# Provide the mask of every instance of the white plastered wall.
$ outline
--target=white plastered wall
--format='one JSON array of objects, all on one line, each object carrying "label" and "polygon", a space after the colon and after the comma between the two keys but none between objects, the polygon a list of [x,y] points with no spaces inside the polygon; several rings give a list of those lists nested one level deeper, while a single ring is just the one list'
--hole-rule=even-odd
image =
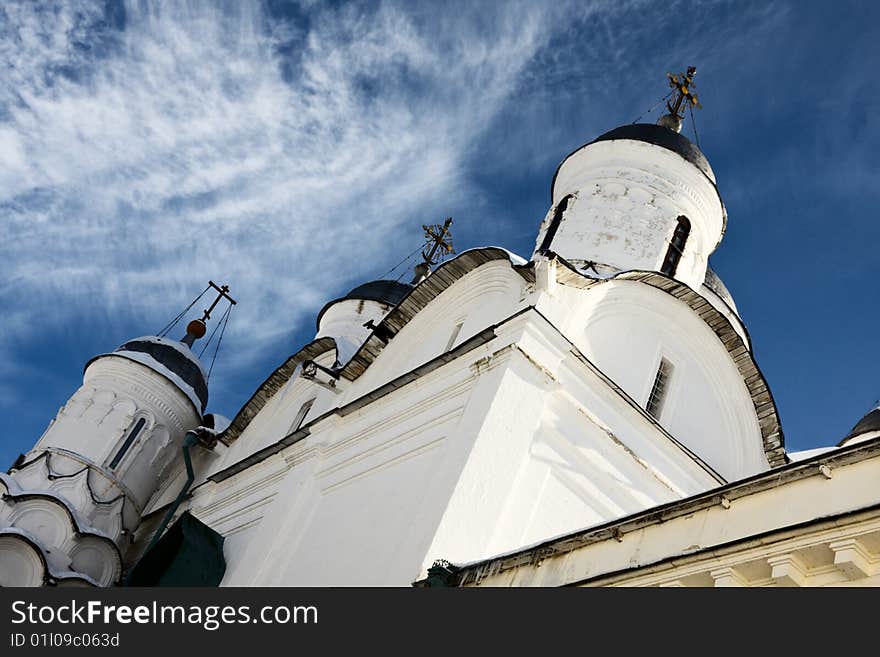
[{"label": "white plastered wall", "polygon": [[674,369],[659,421],[664,428],[728,480],[736,480],[767,469],[761,434],[751,397],[730,355],[712,330],[683,302],[653,287],[632,281],[609,281],[584,292],[558,285],[553,296],[543,297],[539,307],[598,367],[641,406],[646,404],[661,357],[672,362]]},{"label": "white plastered wall", "polygon": [[[572,530],[712,487],[719,483],[621,397],[573,357],[566,338],[532,310],[499,327],[496,339],[349,415],[333,415],[315,424],[303,440],[229,479],[197,488],[191,507],[199,517],[226,536],[227,585],[284,585],[406,584],[418,578],[435,558],[471,561],[553,534]],[[513,314],[525,301],[522,279],[504,263],[486,265],[459,280],[424,309],[391,342],[364,375],[342,394],[344,403],[437,355],[445,346],[458,318],[449,309],[459,310],[476,323],[460,332],[462,339]],[[265,432],[277,435],[282,428],[268,419],[256,433],[256,420],[239,439],[261,442]],[[269,419],[279,412],[272,401],[262,411]]]}]

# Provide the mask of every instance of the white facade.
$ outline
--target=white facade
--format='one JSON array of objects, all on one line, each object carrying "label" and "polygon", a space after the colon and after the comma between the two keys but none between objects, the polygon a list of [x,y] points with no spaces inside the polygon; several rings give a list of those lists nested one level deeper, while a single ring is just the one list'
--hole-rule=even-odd
[{"label": "white facade", "polygon": [[[467,251],[446,262],[413,289],[386,280],[363,285],[321,310],[316,339],[282,363],[239,412],[214,449],[194,447],[196,480],[183,507],[225,538],[223,585],[406,585],[425,578],[438,558],[466,566],[458,583],[478,583],[494,573],[497,554],[530,554],[529,546],[673,509],[686,509],[744,481],[763,480],[788,467],[777,413],[730,293],[708,269],[708,258],[724,234],[726,215],[708,162],[683,138],[653,126],[624,127],[576,151],[561,165],[553,182],[552,207],[539,229],[536,251],[528,262],[494,246]],[[80,493],[68,493],[27,465],[1,480],[6,487],[41,491],[44,506],[72,508],[124,554],[92,559],[113,565],[80,581],[110,585],[138,558],[168,507],[185,485],[180,449],[184,433],[201,423],[198,394],[183,380],[121,357],[107,356],[88,367],[86,381],[31,454],[85,463],[105,499],[117,491],[131,504],[108,520]],[[563,584],[611,573],[612,566],[631,562],[633,545],[611,531],[586,576],[562,563],[550,579],[530,572],[492,581],[499,584]],[[783,527],[810,513],[811,499],[805,497],[788,515],[776,513],[774,497],[788,501],[788,485],[762,489],[735,530],[744,535]],[[673,530],[663,527],[647,537],[651,554],[673,556],[691,551],[693,531],[705,546],[726,537],[724,526],[693,528],[683,512]],[[40,571],[16,534],[22,531],[8,513],[0,521],[0,563],[18,572]],[[139,417],[147,417],[151,436],[109,473],[108,466],[126,429]],[[864,501],[845,485],[836,502],[841,509]],[[673,579],[695,584],[717,581],[688,574]],[[39,535],[43,545],[58,545],[61,538]],[[639,582],[667,582],[639,572]],[[48,569],[53,573],[71,565],[58,562]],[[186,359],[181,376],[194,371]]]},{"label": "white facade", "polygon": [[880,586],[880,508],[876,483],[880,474],[880,441],[874,440],[787,465],[773,472],[694,497],[659,511],[637,514],[605,526],[584,530],[559,541],[550,541],[538,550],[530,549],[466,566],[458,575],[460,586],[586,586],[713,587]]}]

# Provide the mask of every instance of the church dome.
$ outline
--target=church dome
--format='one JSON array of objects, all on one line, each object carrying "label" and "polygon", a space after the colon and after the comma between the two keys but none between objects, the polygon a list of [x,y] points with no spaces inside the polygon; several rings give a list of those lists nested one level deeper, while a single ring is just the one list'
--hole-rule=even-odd
[{"label": "church dome", "polygon": [[129,341],[117,348],[111,355],[120,356],[147,366],[170,380],[189,396],[200,413],[204,411],[208,400],[207,376],[199,360],[188,346],[176,340],[155,336],[144,336]]},{"label": "church dome", "polygon": [[357,299],[372,300],[381,302],[396,306],[411,290],[412,286],[408,284],[390,280],[377,280],[360,285],[351,290],[344,298],[349,299]]},{"label": "church dome", "polygon": [[316,317],[317,331],[315,338],[331,337],[336,341],[338,363],[344,364],[352,357],[359,347],[369,336],[373,327],[382,321],[389,311],[400,303],[413,288],[411,285],[391,280],[377,280],[360,285],[352,289],[344,296],[328,302]]},{"label": "church dome", "polygon": [[738,316],[738,310],[731,293],[723,282],[714,271],[711,267],[707,267],[706,274],[703,283],[707,288],[713,292]]},{"label": "church dome", "polygon": [[362,284],[354,288],[342,297],[333,300],[327,303],[318,314],[316,323],[320,331],[321,321],[325,314],[332,306],[348,300],[367,301],[373,301],[387,306],[394,307],[413,289],[412,285],[391,280],[378,280]]},{"label": "church dome", "polygon": [[672,151],[680,155],[699,169],[715,184],[716,179],[707,159],[697,146],[681,134],[662,126],[654,124],[632,124],[618,127],[603,134],[593,140],[590,144],[604,141],[619,140],[623,139],[646,142]]},{"label": "church dome", "polygon": [[867,434],[873,434],[880,433],[880,403],[871,410],[858,422],[844,439],[839,443],[842,445],[852,442],[858,442],[853,439],[861,437],[868,438]]},{"label": "church dome", "polygon": [[591,268],[596,271],[659,271],[698,290],[704,281],[709,256],[720,243],[726,228],[727,216],[711,167],[702,152],[686,138],[665,126],[650,124],[632,124],[618,127],[601,135],[569,154],[556,169],[551,186],[551,207],[539,230],[535,253],[550,251],[579,268]]}]

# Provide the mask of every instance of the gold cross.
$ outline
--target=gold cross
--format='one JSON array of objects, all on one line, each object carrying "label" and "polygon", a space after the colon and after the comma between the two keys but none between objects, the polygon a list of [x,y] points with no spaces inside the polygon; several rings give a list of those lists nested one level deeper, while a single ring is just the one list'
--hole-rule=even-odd
[{"label": "gold cross", "polygon": [[689,66],[686,73],[667,73],[667,77],[670,85],[677,93],[674,103],[667,101],[667,107],[671,115],[684,119],[684,115],[679,113],[684,102],[690,103],[690,105],[699,109],[701,107],[696,94],[693,90],[696,84],[693,81],[696,71],[696,67]]},{"label": "gold cross", "polygon": [[425,232],[426,244],[425,248],[422,252],[423,259],[426,264],[431,265],[435,264],[434,258],[438,250],[442,249],[445,254],[453,253],[452,238],[449,228],[452,223],[452,218],[450,217],[445,220],[443,224],[430,225],[422,225]]}]

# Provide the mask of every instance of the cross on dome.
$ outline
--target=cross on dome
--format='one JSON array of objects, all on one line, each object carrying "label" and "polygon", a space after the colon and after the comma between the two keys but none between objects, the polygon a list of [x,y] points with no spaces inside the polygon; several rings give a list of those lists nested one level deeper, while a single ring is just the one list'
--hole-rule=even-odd
[{"label": "cross on dome", "polygon": [[676,132],[680,132],[682,123],[684,108],[702,108],[694,91],[695,84],[693,79],[696,73],[696,67],[690,65],[685,73],[667,73],[667,77],[675,98],[666,103],[669,114],[660,117],[658,124]]}]

